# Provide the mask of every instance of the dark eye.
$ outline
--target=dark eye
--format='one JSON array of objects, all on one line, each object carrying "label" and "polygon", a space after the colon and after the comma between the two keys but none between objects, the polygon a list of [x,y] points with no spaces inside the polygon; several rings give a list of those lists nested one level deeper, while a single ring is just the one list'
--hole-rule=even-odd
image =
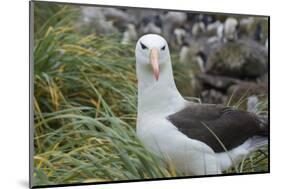
[{"label": "dark eye", "polygon": [[141,43],[140,42],[142,49],[148,49],[148,47]]},{"label": "dark eye", "polygon": [[161,50],[165,50],[166,45],[165,47],[164,45],[161,49]]}]

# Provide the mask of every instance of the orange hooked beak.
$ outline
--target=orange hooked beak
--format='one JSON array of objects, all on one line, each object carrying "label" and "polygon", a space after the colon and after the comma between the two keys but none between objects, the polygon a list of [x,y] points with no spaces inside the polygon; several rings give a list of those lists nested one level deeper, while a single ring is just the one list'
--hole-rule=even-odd
[{"label": "orange hooked beak", "polygon": [[157,81],[158,81],[159,77],[159,53],[157,49],[158,48],[152,48],[150,54],[150,62],[152,67],[153,73],[154,76]]}]

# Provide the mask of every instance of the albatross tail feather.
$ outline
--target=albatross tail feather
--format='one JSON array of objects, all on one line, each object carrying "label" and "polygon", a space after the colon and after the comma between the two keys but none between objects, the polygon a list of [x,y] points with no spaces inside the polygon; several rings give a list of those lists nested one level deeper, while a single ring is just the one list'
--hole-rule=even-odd
[{"label": "albatross tail feather", "polygon": [[252,152],[263,146],[268,144],[268,138],[266,137],[259,136],[255,136],[253,137],[247,141],[248,143],[247,147],[246,147],[248,151]]},{"label": "albatross tail feather", "polygon": [[260,125],[260,131],[259,135],[266,137],[268,137],[269,133],[269,132],[268,116],[267,115],[258,115],[259,123],[260,121],[259,127]]},{"label": "albatross tail feather", "polygon": [[268,144],[269,127],[268,120],[268,116],[266,115],[259,115],[257,116],[259,123],[259,125],[260,129],[257,136],[255,136],[251,137],[248,141],[247,150],[251,151],[255,151],[257,149],[267,144]]}]

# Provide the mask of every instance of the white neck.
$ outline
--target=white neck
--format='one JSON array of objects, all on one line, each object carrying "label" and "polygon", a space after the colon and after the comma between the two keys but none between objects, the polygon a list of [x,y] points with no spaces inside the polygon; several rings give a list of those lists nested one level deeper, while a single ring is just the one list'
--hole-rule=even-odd
[{"label": "white neck", "polygon": [[178,91],[175,84],[172,69],[171,62],[168,62],[160,66],[160,75],[158,81],[154,78],[151,70],[150,65],[144,65],[137,63],[138,91],[138,116],[144,114],[151,113],[166,114],[179,108],[183,106],[185,101]]}]

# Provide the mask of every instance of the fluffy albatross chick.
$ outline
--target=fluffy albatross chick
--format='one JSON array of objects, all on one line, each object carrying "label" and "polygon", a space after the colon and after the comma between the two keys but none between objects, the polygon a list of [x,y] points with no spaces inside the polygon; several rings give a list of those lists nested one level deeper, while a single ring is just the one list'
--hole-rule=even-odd
[{"label": "fluffy albatross chick", "polygon": [[177,90],[173,76],[172,67],[168,45],[165,39],[158,35],[154,34],[146,34],[137,41],[135,52],[136,58],[136,67],[138,83],[138,104],[137,127],[137,135],[147,149],[171,162],[176,169],[186,175],[197,175],[218,174],[234,165],[251,152],[255,150],[262,145],[267,143],[268,128],[267,119],[259,117],[255,114],[218,105],[204,104],[198,104],[186,101]]}]

